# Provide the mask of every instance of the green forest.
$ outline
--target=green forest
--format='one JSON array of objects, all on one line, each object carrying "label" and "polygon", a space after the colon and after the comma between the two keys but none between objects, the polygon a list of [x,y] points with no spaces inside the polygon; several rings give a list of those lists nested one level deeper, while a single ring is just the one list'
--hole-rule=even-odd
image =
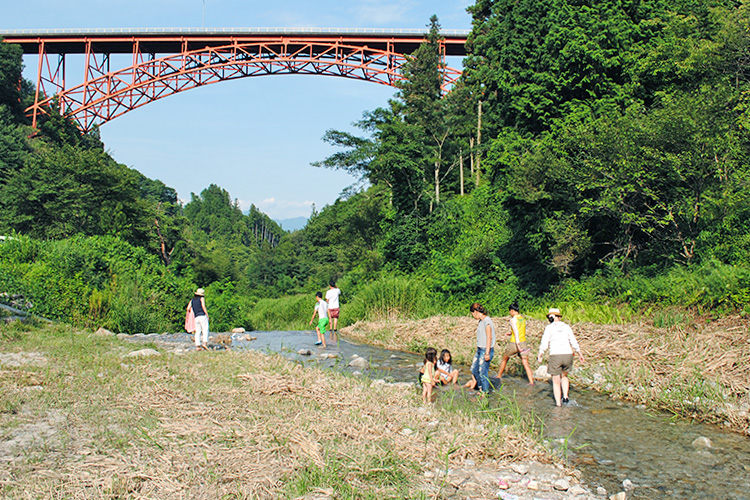
[{"label": "green forest", "polygon": [[429,35],[403,68],[403,80],[386,107],[364,111],[355,134],[330,129],[322,139],[338,151],[309,167],[346,170],[360,180],[333,204],[313,213],[304,229],[288,233],[254,207],[245,215],[224,188],[211,184],[182,205],[173,189],[115,161],[95,131],[85,134],[54,109],[33,130],[24,112],[33,97],[33,86],[22,78],[21,48],[0,42],[0,236],[0,299],[44,317],[80,326],[132,333],[180,331],[186,303],[197,286],[205,288],[212,330],[303,328],[315,302],[314,295],[334,279],[342,290],[342,324],[364,319],[420,318],[436,314],[466,315],[470,302],[483,302],[492,315],[503,315],[514,298],[530,313],[552,304],[566,309],[569,318],[607,323],[641,318],[667,324],[688,315],[712,317],[750,312],[750,6],[747,1],[695,0],[479,0],[467,9],[472,21],[462,79],[448,94],[441,93],[440,23],[434,16],[428,23]]}]

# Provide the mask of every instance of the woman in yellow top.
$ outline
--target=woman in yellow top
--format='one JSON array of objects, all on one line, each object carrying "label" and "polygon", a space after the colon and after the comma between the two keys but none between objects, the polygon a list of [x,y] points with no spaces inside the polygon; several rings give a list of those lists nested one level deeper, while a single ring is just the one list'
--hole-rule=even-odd
[{"label": "woman in yellow top", "polygon": [[530,385],[534,385],[533,373],[530,367],[529,356],[531,349],[527,347],[526,340],[526,321],[524,317],[520,315],[518,302],[514,301],[509,307],[510,317],[510,331],[506,333],[506,337],[511,337],[503,356],[498,372],[498,378],[501,378],[510,357],[516,355],[520,358],[525,370]]}]

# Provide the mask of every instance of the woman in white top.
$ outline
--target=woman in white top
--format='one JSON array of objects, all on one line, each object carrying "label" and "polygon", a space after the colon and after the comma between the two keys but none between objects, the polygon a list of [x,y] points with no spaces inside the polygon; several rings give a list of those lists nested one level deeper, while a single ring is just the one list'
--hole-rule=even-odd
[{"label": "woman in white top", "polygon": [[568,373],[572,367],[574,351],[578,354],[581,363],[584,363],[584,359],[575,336],[570,326],[562,322],[560,309],[550,308],[548,313],[549,325],[545,328],[539,349],[538,362],[541,363],[544,352],[549,349],[548,373],[552,375],[553,385],[553,390],[556,406],[560,407],[562,403],[568,403],[569,384]]}]

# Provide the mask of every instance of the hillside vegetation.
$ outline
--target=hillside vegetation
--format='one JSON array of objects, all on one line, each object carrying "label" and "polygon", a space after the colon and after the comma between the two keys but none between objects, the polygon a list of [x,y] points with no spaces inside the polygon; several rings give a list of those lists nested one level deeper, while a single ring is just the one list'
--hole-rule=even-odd
[{"label": "hillside vegetation", "polygon": [[501,313],[515,297],[529,310],[556,302],[580,311],[580,319],[613,324],[641,317],[672,322],[686,315],[746,314],[750,295],[750,164],[748,160],[750,17],[747,2],[699,0],[661,1],[479,0],[467,9],[473,20],[463,78],[448,95],[441,94],[440,24],[430,19],[428,36],[406,65],[403,83],[386,107],[366,111],[358,125],[362,135],[330,130],[323,139],[340,149],[313,166],[346,170],[362,180],[333,204],[313,213],[305,229],[288,233],[254,207],[245,216],[226,190],[212,184],[181,205],[173,189],[115,161],[106,151],[96,131],[82,136],[73,124],[52,112],[33,131],[22,113],[32,94],[30,83],[21,81],[21,55],[17,47],[0,44],[0,234],[11,237],[0,243],[0,292],[6,302],[21,303],[43,316],[80,325],[132,332],[179,330],[185,302],[195,287],[204,286],[214,331],[232,328],[302,328],[308,314],[303,301],[334,278],[344,292],[342,323],[387,317],[418,318],[440,313],[461,314],[476,300]]}]

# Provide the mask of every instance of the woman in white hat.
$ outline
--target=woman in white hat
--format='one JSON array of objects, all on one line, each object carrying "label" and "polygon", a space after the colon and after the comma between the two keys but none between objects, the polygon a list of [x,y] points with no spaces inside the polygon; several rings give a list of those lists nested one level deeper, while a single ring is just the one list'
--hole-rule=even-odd
[{"label": "woman in white hat", "polygon": [[539,348],[538,362],[541,363],[544,352],[549,349],[548,373],[552,376],[553,390],[556,406],[560,407],[562,403],[568,403],[569,381],[567,374],[571,370],[575,351],[578,355],[581,363],[584,363],[584,359],[575,336],[570,326],[561,321],[562,314],[558,308],[550,308],[548,314],[549,325],[545,328]]},{"label": "woman in white hat", "polygon": [[207,346],[209,329],[209,319],[205,302],[205,292],[203,288],[198,288],[195,293],[194,298],[188,303],[187,310],[189,315],[192,310],[195,320],[195,340],[196,350],[207,350]]}]

